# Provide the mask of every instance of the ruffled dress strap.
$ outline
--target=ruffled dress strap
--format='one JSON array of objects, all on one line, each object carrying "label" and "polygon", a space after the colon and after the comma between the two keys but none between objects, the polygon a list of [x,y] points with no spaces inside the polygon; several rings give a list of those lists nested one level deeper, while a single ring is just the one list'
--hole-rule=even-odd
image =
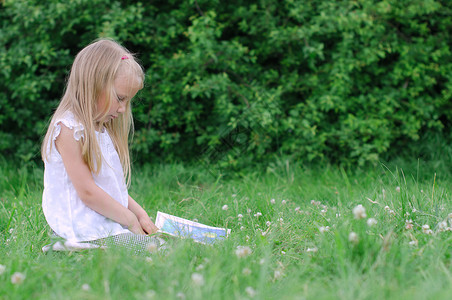
[{"label": "ruffled dress strap", "polygon": [[56,119],[53,126],[55,127],[52,139],[54,142],[59,135],[61,131],[61,123],[68,128],[72,130],[74,130],[74,139],[78,141],[82,138],[84,137],[84,127],[80,122],[76,120],[74,115],[71,111],[66,111],[61,117]]}]

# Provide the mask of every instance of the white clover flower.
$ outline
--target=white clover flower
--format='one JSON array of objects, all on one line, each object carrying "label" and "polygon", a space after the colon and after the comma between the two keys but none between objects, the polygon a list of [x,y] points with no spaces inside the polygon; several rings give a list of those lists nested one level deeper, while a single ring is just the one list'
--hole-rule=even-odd
[{"label": "white clover flower", "polygon": [[278,269],[274,271],[274,277],[273,275],[274,280],[278,280],[279,279],[283,276],[283,272],[280,270]]},{"label": "white clover flower", "polygon": [[248,208],[247,211],[248,214],[252,212],[252,210]]},{"label": "white clover flower", "polygon": [[322,209],[320,212],[324,217],[325,215],[327,211],[328,210]]},{"label": "white clover flower", "polygon": [[287,254],[286,253],[286,252],[282,250],[281,253],[283,255]]},{"label": "white clover flower", "polygon": [[429,234],[429,235],[433,233],[433,231],[431,230],[429,225],[427,224],[426,224],[422,226],[423,233],[428,234]]},{"label": "white clover flower", "polygon": [[245,267],[242,271],[242,274],[246,276],[250,275],[252,272],[249,268]]},{"label": "white clover flower", "polygon": [[370,218],[367,220],[367,224],[370,228],[371,227],[377,224],[379,222],[374,218]]},{"label": "white clover flower", "polygon": [[412,246],[418,246],[418,241],[417,240],[413,240],[409,242],[409,245]]},{"label": "white clover flower", "polygon": [[145,258],[146,262],[150,263],[154,262],[153,261],[152,257],[147,257]]},{"label": "white clover flower", "polygon": [[386,211],[391,215],[395,215],[395,212],[393,210],[388,207],[390,206],[386,206],[384,207],[385,211]]},{"label": "white clover flower", "polygon": [[195,269],[196,271],[200,271],[204,269],[205,268],[203,264],[198,265]]},{"label": "white clover flower", "polygon": [[283,218],[279,218],[278,221],[281,223],[283,223]]},{"label": "white clover flower", "polygon": [[243,215],[242,214],[238,214],[237,217],[241,219],[242,217],[243,219]]},{"label": "white clover flower", "polygon": [[0,275],[4,273],[6,269],[6,266],[0,264]]},{"label": "white clover flower", "polygon": [[257,293],[252,287],[248,286],[245,290],[246,294],[250,297],[252,298],[256,296]]},{"label": "white clover flower", "polygon": [[412,211],[412,213],[416,213],[417,212],[416,208],[413,208]]},{"label": "white clover flower", "polygon": [[353,208],[354,219],[363,219],[367,217],[365,210],[365,208],[360,204]]},{"label": "white clover flower", "polygon": [[202,274],[197,273],[193,273],[191,276],[192,281],[196,286],[200,286],[204,285],[204,278]]},{"label": "white clover flower", "polygon": [[320,227],[319,228],[319,232],[321,233],[328,232],[330,228],[329,226],[322,226]]},{"label": "white clover flower", "polygon": [[185,294],[182,292],[178,292],[176,296],[178,299],[185,300],[186,298]]},{"label": "white clover flower", "polygon": [[438,223],[438,229],[439,231],[443,231],[447,229],[445,228],[449,227],[447,226],[447,222],[445,220]]},{"label": "white clover flower", "polygon": [[356,244],[360,241],[359,240],[357,233],[353,232],[350,232],[348,239],[349,241],[350,242],[354,244]]},{"label": "white clover flower", "polygon": [[236,250],[235,251],[236,256],[240,258],[242,258],[250,255],[252,252],[251,248],[248,246],[238,246]]},{"label": "white clover flower", "polygon": [[312,247],[314,248],[307,248],[306,252],[310,253],[309,252],[315,253],[318,252],[318,248],[316,247]]},{"label": "white clover flower", "polygon": [[222,210],[227,211],[228,209],[228,205],[223,205],[222,208]]},{"label": "white clover flower", "polygon": [[395,188],[396,192],[400,192],[400,187],[398,186]]},{"label": "white clover flower", "polygon": [[258,213],[254,214],[255,217],[259,217],[263,215],[262,214],[261,212],[256,212]]},{"label": "white clover flower", "polygon": [[413,222],[410,218],[410,220],[406,220],[405,223],[405,229],[409,230],[412,229],[413,229]]},{"label": "white clover flower", "polygon": [[241,226],[240,229],[242,231],[246,228],[243,226]]},{"label": "white clover flower", "polygon": [[26,277],[23,273],[17,272],[15,272],[11,277],[11,283],[14,284],[20,284],[24,281]]},{"label": "white clover flower", "polygon": [[267,221],[266,224],[269,228],[271,226],[271,222],[269,221]]},{"label": "white clover flower", "polygon": [[265,263],[265,259],[263,257],[261,260],[260,258],[259,264],[262,265]]},{"label": "white clover flower", "polygon": [[281,204],[284,205],[288,202],[286,200],[282,200]]},{"label": "white clover flower", "polygon": [[276,203],[275,199],[271,199],[270,202],[271,204],[275,204]]},{"label": "white clover flower", "polygon": [[90,285],[86,283],[82,285],[81,289],[84,291],[90,291],[91,289]]},{"label": "white clover flower", "polygon": [[152,253],[156,251],[157,251],[158,247],[157,243],[156,243],[152,241],[152,242],[149,243],[146,247],[147,250]]}]

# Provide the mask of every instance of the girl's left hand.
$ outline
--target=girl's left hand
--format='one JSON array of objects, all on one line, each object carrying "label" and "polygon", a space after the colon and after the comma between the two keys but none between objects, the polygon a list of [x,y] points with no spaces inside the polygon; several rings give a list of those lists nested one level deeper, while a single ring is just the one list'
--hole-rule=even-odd
[{"label": "girl's left hand", "polygon": [[138,220],[143,230],[146,234],[151,234],[155,233],[159,230],[151,220],[147,214],[138,218]]}]

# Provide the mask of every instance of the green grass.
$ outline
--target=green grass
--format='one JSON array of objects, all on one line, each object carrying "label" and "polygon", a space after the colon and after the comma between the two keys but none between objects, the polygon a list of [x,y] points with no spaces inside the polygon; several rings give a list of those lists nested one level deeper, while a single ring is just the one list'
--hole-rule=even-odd
[{"label": "green grass", "polygon": [[[337,167],[307,168],[279,160],[262,171],[251,171],[237,178],[214,178],[202,167],[185,167],[177,164],[147,167],[135,171],[130,193],[154,218],[158,210],[211,225],[230,228],[233,234],[225,241],[208,247],[185,240],[170,241],[170,251],[144,256],[133,256],[121,249],[95,250],[70,253],[41,253],[41,247],[49,242],[49,230],[41,210],[42,170],[37,167],[13,168],[10,164],[2,163],[0,173],[0,264],[6,267],[0,277],[0,299],[250,299],[250,287],[255,292],[254,299],[448,299],[452,292],[452,231],[439,231],[438,224],[452,212],[451,190],[452,176],[442,168],[440,173],[428,165],[410,164],[404,169],[382,166],[349,172]],[[367,219],[355,219],[352,210],[358,204],[365,206]],[[235,252],[238,246],[248,246],[253,251],[248,257],[238,257]],[[17,271],[27,276],[21,284],[11,284],[11,277]],[[197,286],[191,277],[194,273],[201,274],[205,282]],[[358,236],[358,243],[349,242],[349,234],[353,230]],[[366,222],[371,216],[379,222],[370,228]],[[425,234],[421,228],[429,224],[434,234]],[[405,229],[406,219],[413,219],[413,229]],[[321,233],[319,228],[327,226],[329,230]],[[83,290],[83,284],[89,284],[90,290]],[[409,245],[414,240],[418,245]],[[244,217],[239,221],[238,214]]]}]

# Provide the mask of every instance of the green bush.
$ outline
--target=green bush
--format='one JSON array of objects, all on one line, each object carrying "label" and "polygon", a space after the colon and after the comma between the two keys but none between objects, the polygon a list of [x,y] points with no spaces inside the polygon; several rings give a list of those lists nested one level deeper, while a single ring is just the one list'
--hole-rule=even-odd
[{"label": "green bush", "polygon": [[452,3],[448,1],[418,0],[304,1],[289,0],[283,1],[155,1],[149,2],[94,0],[61,1],[5,1],[0,6],[0,148],[3,153],[27,160],[39,157],[39,143],[51,114],[63,92],[64,82],[74,56],[84,46],[97,37],[113,37],[139,55],[147,72],[146,86],[134,104],[136,132],[132,145],[136,162],[178,159],[193,160],[217,166],[238,166],[254,161],[267,159],[273,155],[289,155],[294,159],[308,161],[325,160],[349,164],[372,162],[399,153],[407,146],[413,146],[425,132],[442,133],[452,122],[452,59],[450,50],[452,26]]}]

